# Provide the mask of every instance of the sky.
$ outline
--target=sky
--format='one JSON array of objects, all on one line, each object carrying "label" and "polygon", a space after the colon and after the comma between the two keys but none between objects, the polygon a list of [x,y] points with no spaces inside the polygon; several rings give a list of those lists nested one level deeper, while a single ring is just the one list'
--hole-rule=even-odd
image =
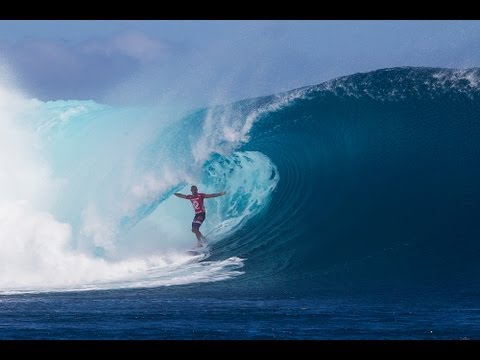
[{"label": "sky", "polygon": [[44,101],[77,99],[112,104],[177,104],[197,106],[218,104],[285,91],[308,85],[318,84],[336,77],[379,69],[401,66],[419,66],[461,68],[477,67],[480,63],[480,21],[439,21],[301,20],[131,20],[0,20],[0,81],[13,83],[31,97]]}]

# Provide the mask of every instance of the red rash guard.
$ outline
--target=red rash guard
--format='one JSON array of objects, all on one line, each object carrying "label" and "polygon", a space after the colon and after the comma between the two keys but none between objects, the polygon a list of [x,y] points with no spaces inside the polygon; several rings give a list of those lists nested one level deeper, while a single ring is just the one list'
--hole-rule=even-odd
[{"label": "red rash guard", "polygon": [[193,207],[196,214],[205,212],[204,204],[203,204],[206,193],[197,193],[197,195],[187,195],[187,200],[188,198],[191,202]]}]

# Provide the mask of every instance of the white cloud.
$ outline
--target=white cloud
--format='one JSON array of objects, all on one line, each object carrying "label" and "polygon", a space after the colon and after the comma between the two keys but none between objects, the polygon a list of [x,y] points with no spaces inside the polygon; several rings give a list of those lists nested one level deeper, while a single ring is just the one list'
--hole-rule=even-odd
[{"label": "white cloud", "polygon": [[136,58],[142,61],[149,61],[154,60],[164,55],[167,50],[167,46],[162,42],[150,38],[146,35],[138,32],[131,32],[116,37],[113,42],[113,44],[118,51],[126,54],[134,58]]},{"label": "white cloud", "polygon": [[113,37],[108,39],[88,41],[83,48],[86,53],[99,53],[107,55],[121,54],[142,62],[148,62],[160,59],[166,55],[168,51],[168,45],[164,41],[150,37],[142,32],[136,31],[129,31],[118,34]]},{"label": "white cloud", "polygon": [[35,54],[37,59],[42,59],[42,62],[46,63],[50,63],[52,65],[59,65],[64,68],[72,71],[81,67],[80,60],[77,54],[76,54],[69,48],[62,44],[51,41],[36,41],[30,44],[29,52]]}]

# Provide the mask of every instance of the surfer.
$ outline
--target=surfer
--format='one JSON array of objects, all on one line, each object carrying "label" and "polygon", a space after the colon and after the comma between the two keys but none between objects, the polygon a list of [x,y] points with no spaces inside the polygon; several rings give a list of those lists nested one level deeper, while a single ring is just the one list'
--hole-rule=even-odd
[{"label": "surfer", "polygon": [[198,187],[192,184],[191,189],[192,195],[186,195],[179,193],[175,193],[174,195],[181,198],[190,200],[194,209],[195,214],[194,218],[192,222],[192,232],[196,235],[198,243],[197,247],[202,247],[202,241],[206,242],[206,239],[200,231],[199,229],[201,225],[205,219],[206,215],[205,211],[204,202],[203,204],[205,198],[212,198],[221,196],[225,195],[225,191],[218,193],[208,194],[202,193],[198,193]]}]

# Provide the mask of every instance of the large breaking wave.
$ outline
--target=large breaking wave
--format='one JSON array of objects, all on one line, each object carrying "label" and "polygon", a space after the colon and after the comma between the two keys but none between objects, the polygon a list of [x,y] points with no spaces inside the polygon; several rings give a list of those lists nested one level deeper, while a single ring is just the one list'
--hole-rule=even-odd
[{"label": "large breaking wave", "polygon": [[[382,283],[431,285],[478,279],[480,178],[479,71],[423,68],[395,68],[350,76],[272,96],[194,111],[181,117],[173,117],[157,108],[117,108],[88,101],[66,101],[42,102],[13,95],[5,88],[0,94],[0,134],[2,173],[0,177],[0,285],[3,292],[93,289],[186,284],[229,280],[268,291],[284,285],[296,291],[310,291],[334,284],[366,286]],[[203,192],[228,191],[225,197],[206,200],[207,220],[202,228],[212,244],[209,258],[187,256],[184,250],[196,242],[189,229],[193,213],[189,203],[171,195],[178,191],[186,193],[193,183]]]}]

